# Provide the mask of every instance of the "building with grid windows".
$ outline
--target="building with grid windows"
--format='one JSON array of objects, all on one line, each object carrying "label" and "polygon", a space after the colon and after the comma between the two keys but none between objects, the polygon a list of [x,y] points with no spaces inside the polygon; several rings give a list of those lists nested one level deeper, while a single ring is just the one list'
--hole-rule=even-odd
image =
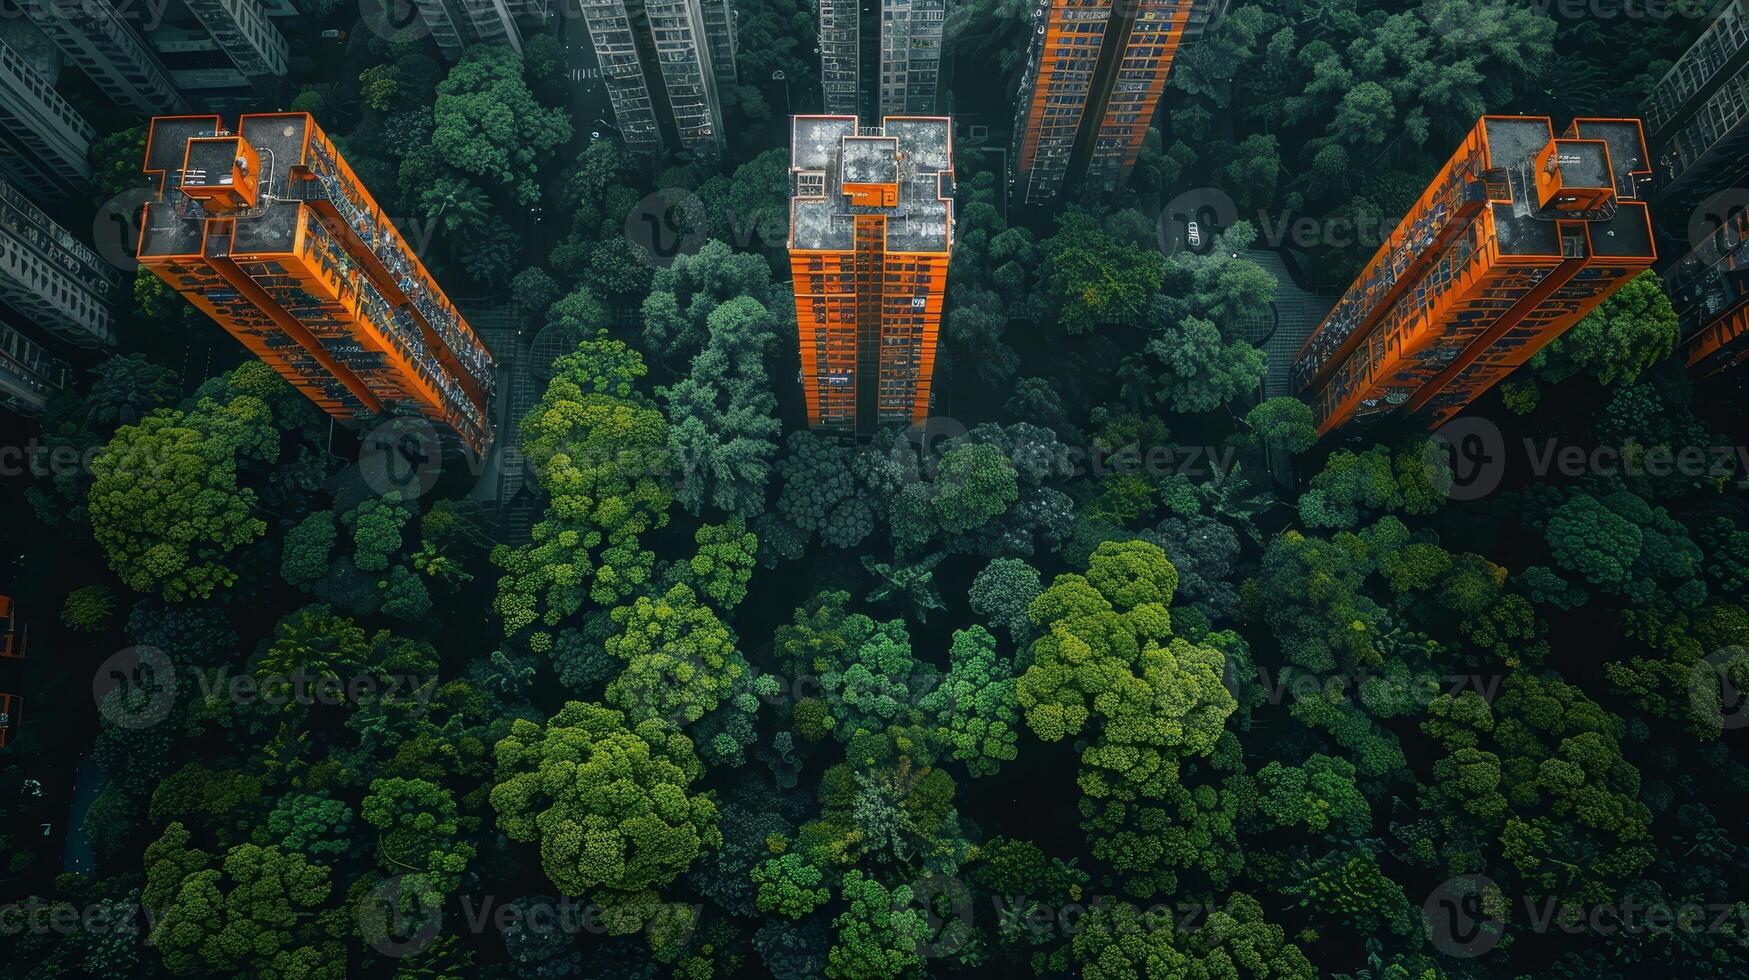
[{"label": "building with grid windows", "polygon": [[108,0],[11,0],[38,29],[59,47],[69,62],[79,68],[101,92],[115,102],[146,114],[186,111],[188,107],[164,67],[129,20]]},{"label": "building with grid windows", "polygon": [[186,6],[235,67],[238,73],[260,92],[269,93],[275,92],[289,69],[290,54],[287,42],[256,0],[184,0]]},{"label": "building with grid windows", "polygon": [[302,113],[245,114],[234,131],[215,116],[160,117],[152,120],[143,170],[156,180],[157,199],[145,205],[138,259],[331,415],[355,419],[406,410],[447,426],[471,452],[484,453],[494,438],[489,409],[496,382],[494,360],[310,115]]},{"label": "building with grid windows", "polygon": [[1657,258],[1646,204],[1639,197],[1651,173],[1639,120],[1576,119],[1559,139],[1547,117],[1484,116],[1297,355],[1292,384],[1312,405],[1321,434],[1353,421],[1424,412],[1429,425],[1440,424],[1513,371]]},{"label": "building with grid windows", "polygon": [[858,118],[850,114],[792,117],[790,182],[791,198],[790,254],[799,331],[803,383],[810,426],[868,432],[884,424],[910,424],[928,416],[935,354],[953,235],[953,182],[950,118],[888,116],[879,130],[859,133]]},{"label": "building with grid windows", "polygon": [[618,130],[628,147],[653,150],[672,144],[695,152],[715,152],[723,140],[721,92],[735,83],[733,23],[727,0],[581,0],[581,7],[613,109]]},{"label": "building with grid windows", "polygon": [[116,340],[114,301],[121,281],[118,271],[44,213],[13,185],[0,179],[0,301],[27,318],[30,325],[49,332],[69,344],[87,349],[113,346]]},{"label": "building with grid windows", "polygon": [[504,44],[521,54],[524,42],[523,24],[544,24],[549,16],[546,0],[413,0],[413,4],[440,50],[449,61],[457,61],[470,44]]},{"label": "building with grid windows", "polygon": [[85,193],[91,173],[88,155],[91,142],[97,137],[93,128],[20,53],[0,41],[0,152],[0,173],[41,200],[59,202]]},{"label": "building with grid windows", "polygon": [[1749,358],[1749,280],[1749,214],[1739,210],[1722,216],[1712,235],[1698,243],[1663,271],[1665,286],[1680,321],[1680,347],[1689,370],[1698,377],[1710,377]]},{"label": "building with grid windows", "polygon": [[1728,0],[1693,44],[1654,86],[1642,112],[1659,179],[1654,196],[1680,209],[1740,178],[1749,168],[1749,126],[1743,125],[1749,117],[1749,0]]},{"label": "building with grid windows", "polygon": [[69,378],[69,368],[40,345],[5,323],[0,323],[0,409],[27,416],[36,416],[42,412],[51,396],[65,387]]},{"label": "building with grid windows", "polygon": [[825,112],[835,115],[855,115],[870,122],[891,115],[927,115],[937,112],[946,0],[820,0],[820,44]]},{"label": "building with grid windows", "polygon": [[1211,27],[1223,12],[1226,0],[1038,0],[1033,12],[1034,34],[1022,76],[1011,160],[1013,182],[1022,202],[1045,203],[1060,194],[1066,182],[1084,174],[1092,187],[1108,192],[1122,182],[1134,165],[1157,108],[1178,49],[1185,40]]}]

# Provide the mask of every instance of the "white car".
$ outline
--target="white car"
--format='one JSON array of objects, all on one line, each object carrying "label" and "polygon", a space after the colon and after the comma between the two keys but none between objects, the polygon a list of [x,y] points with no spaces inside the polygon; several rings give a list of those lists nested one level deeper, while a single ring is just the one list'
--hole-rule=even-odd
[{"label": "white car", "polygon": [[1196,221],[1188,221],[1186,228],[1187,242],[1190,247],[1195,248],[1199,248],[1202,242],[1199,226]]}]

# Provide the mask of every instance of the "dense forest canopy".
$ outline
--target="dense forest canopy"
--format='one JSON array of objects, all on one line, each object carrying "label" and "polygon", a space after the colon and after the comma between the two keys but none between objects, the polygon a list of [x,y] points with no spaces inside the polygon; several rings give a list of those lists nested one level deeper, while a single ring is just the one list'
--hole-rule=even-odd
[{"label": "dense forest canopy", "polygon": [[[816,5],[793,0],[734,0],[740,55],[721,158],[636,155],[573,116],[559,34],[443,60],[430,39],[368,29],[345,4],[315,4],[312,26],[347,25],[286,105],[313,112],[463,308],[504,310],[522,332],[503,360],[545,352],[523,412],[501,432],[525,460],[527,534],[507,533],[513,503],[476,492],[482,460],[388,474],[370,460],[376,421],[349,434],[144,269],[132,281],[123,348],[53,401],[38,430],[6,429],[32,463],[4,480],[6,587],[30,616],[29,714],[0,757],[0,928],[18,977],[781,977],[1390,978],[1749,977],[1749,894],[1742,869],[1749,648],[1749,458],[1735,380],[1698,388],[1683,373],[1670,300],[1652,273],[1630,283],[1438,435],[1411,420],[1318,438],[1307,404],[1258,394],[1271,359],[1248,329],[1283,288],[1257,257],[1286,249],[1314,292],[1345,286],[1481,113],[1630,115],[1706,20],[1678,5],[1611,5],[1581,14],[1515,0],[1236,0],[1217,31],[1181,51],[1157,126],[1124,187],[1040,210],[1011,201],[995,145],[958,144],[955,240],[930,422],[857,442],[806,427],[787,256],[786,113],[819,109]],[[1014,0],[950,2],[949,41],[957,81],[1002,85],[953,105],[1005,131],[1032,10]],[[99,200],[137,186],[144,129],[90,99]],[[1232,209],[1211,249],[1171,249],[1162,238],[1174,198],[1216,191]]]}]

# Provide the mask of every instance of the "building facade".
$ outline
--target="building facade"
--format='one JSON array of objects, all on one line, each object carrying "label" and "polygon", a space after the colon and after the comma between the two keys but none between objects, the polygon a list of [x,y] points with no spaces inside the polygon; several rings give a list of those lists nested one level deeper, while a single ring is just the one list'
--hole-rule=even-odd
[{"label": "building facade", "polygon": [[40,415],[52,395],[66,386],[69,376],[69,367],[39,345],[9,325],[0,321],[0,409],[27,416]]},{"label": "building facade", "polygon": [[28,626],[20,621],[14,600],[10,596],[0,595],[0,657],[11,658],[23,658],[26,654],[28,642]]},{"label": "building facade", "polygon": [[329,414],[347,419],[410,411],[447,426],[470,451],[484,454],[494,439],[489,405],[496,385],[494,360],[310,115],[301,113],[245,114],[234,131],[215,116],[158,117],[151,124],[143,170],[156,181],[157,197],[144,210],[138,253],[140,262],[209,316]]},{"label": "building facade", "polygon": [[[651,151],[671,144],[695,152],[713,152],[723,143],[722,91],[735,81],[733,23],[727,0],[581,0],[582,11],[614,112],[616,126],[627,146]],[[722,53],[728,53],[729,64],[718,64]]]},{"label": "building facade", "polygon": [[825,112],[832,115],[853,115],[871,121],[893,115],[929,115],[937,111],[946,8],[946,0],[820,0],[820,44]]},{"label": "building facade", "polygon": [[0,173],[41,200],[59,202],[86,192],[91,172],[88,154],[91,142],[97,137],[94,129],[19,52],[0,42],[0,151]]},{"label": "building facade", "polygon": [[45,214],[12,184],[0,180],[0,301],[25,316],[31,324],[70,344],[88,349],[113,346],[116,340],[115,299],[121,282],[118,271]]},{"label": "building facade", "polygon": [[867,433],[883,425],[919,422],[929,414],[934,362],[953,234],[953,185],[951,120],[945,117],[887,117],[880,131],[860,134],[856,115],[793,116],[792,121],[790,256],[799,329],[802,376],[810,426]]},{"label": "building facade", "polygon": [[186,111],[188,107],[159,60],[129,21],[138,17],[137,12],[125,17],[110,0],[11,0],[109,99],[145,114]]},{"label": "building facade", "polygon": [[262,92],[274,92],[288,73],[290,58],[287,42],[257,0],[184,0],[188,8],[248,82]]},{"label": "building facade", "polygon": [[1034,34],[1022,75],[1011,163],[1015,188],[1023,202],[1039,205],[1058,196],[1067,182],[1085,175],[1092,187],[1108,192],[1120,184],[1135,164],[1180,46],[1187,37],[1213,27],[1224,7],[1224,0],[1039,0],[1033,10]]},{"label": "building facade", "polygon": [[1711,236],[1702,241],[1664,270],[1662,277],[1680,322],[1680,348],[1690,371],[1700,377],[1712,376],[1749,358],[1749,280],[1749,213],[1736,211],[1723,217]]},{"label": "building facade", "polygon": [[1659,174],[1655,195],[1661,200],[1695,203],[1698,198],[1730,184],[1749,170],[1749,126],[1743,125],[1749,117],[1749,0],[1728,0],[1694,43],[1656,84],[1643,109],[1649,145]]},{"label": "building facade", "polygon": [[547,16],[546,0],[413,0],[413,4],[441,52],[452,62],[459,59],[468,45],[478,43],[507,45],[520,54],[524,43],[523,23],[545,23]]},{"label": "building facade", "polygon": [[1486,116],[1482,119],[1300,351],[1293,370],[1293,386],[1312,405],[1320,434],[1354,421],[1422,412],[1430,425],[1441,424],[1522,364],[1657,258],[1647,207],[1640,197],[1651,172],[1639,120],[1576,119],[1559,139],[1547,117]]}]

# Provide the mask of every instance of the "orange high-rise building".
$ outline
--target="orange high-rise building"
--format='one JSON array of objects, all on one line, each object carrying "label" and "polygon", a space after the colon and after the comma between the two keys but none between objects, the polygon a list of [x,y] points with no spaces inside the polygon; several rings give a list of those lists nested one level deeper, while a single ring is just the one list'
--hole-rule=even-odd
[{"label": "orange high-rise building", "polygon": [[887,116],[883,129],[859,136],[856,116],[798,116],[792,118],[791,221],[789,241],[804,386],[810,426],[871,431],[880,424],[921,422],[929,413],[931,382],[952,238],[953,208],[951,121],[944,117]]},{"label": "orange high-rise building", "polygon": [[1654,263],[1656,256],[1646,204],[1638,198],[1650,171],[1639,120],[1579,119],[1558,140],[1547,117],[1485,116],[1303,347],[1293,368],[1293,384],[1312,405],[1322,434],[1353,420],[1425,411],[1430,426],[1444,422],[1587,314],[1614,290]]},{"label": "orange high-rise building", "polygon": [[226,130],[218,116],[171,116],[152,119],[143,170],[157,179],[158,198],[145,207],[138,259],[331,415],[350,419],[407,410],[448,426],[469,450],[482,454],[494,439],[489,407],[495,384],[495,361],[312,118],[306,113],[244,114],[236,130]]},{"label": "orange high-rise building", "polygon": [[25,657],[28,644],[28,626],[19,622],[16,607],[12,597],[0,594],[0,657],[21,659]]},{"label": "orange high-rise building", "polygon": [[1057,196],[1070,175],[1085,172],[1091,184],[1107,192],[1116,187],[1135,164],[1181,42],[1219,16],[1225,0],[1038,0],[1033,16],[1035,31],[1021,83],[1013,152],[1014,182],[1023,202],[1041,203]]}]

